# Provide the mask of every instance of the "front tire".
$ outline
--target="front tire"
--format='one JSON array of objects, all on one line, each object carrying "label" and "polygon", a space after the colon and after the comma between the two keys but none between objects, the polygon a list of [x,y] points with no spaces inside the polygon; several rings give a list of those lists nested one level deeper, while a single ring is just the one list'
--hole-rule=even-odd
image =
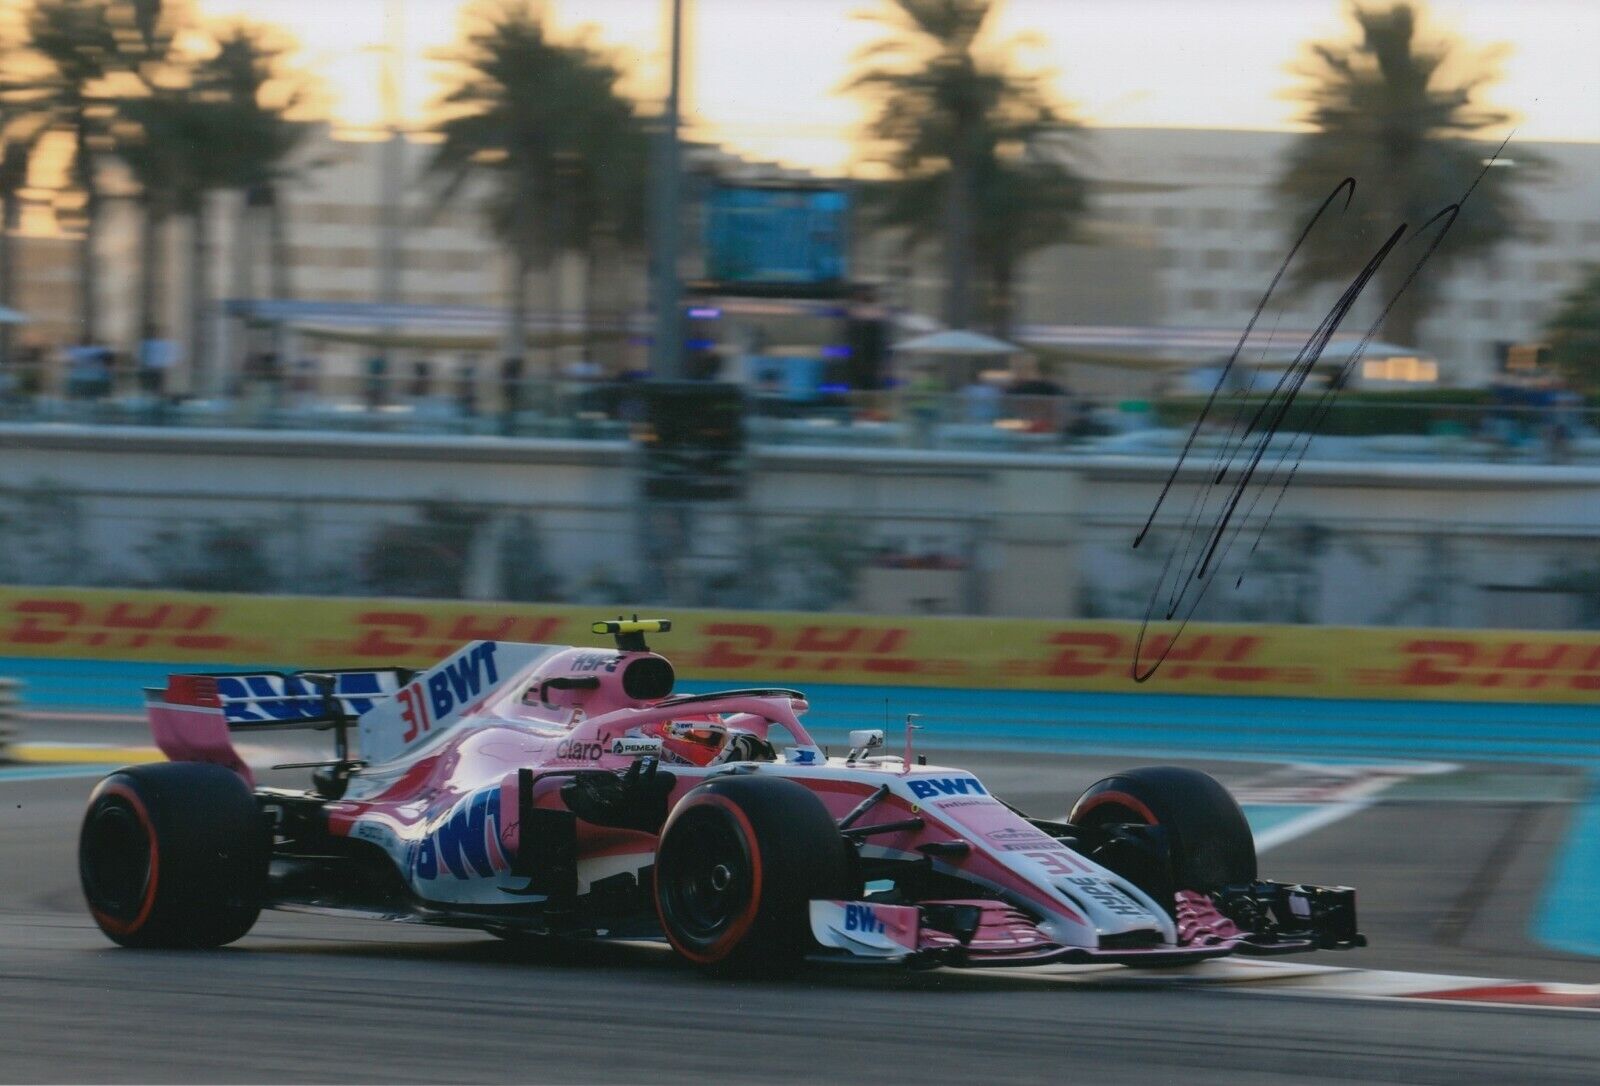
[{"label": "front tire", "polygon": [[79,837],[79,876],[87,904],[99,928],[113,941],[127,947],[216,947],[238,940],[252,928],[262,906],[271,847],[269,834],[251,791],[234,772],[218,765],[178,762],[128,767],[105,777],[92,792]]},{"label": "front tire", "polygon": [[774,974],[790,971],[810,947],[809,901],[854,897],[849,847],[823,803],[802,785],[781,778],[743,776],[715,779],[693,790],[675,807],[662,830],[655,863],[655,901],[664,932],[677,953],[698,966],[721,973]]},{"label": "front tire", "polygon": [[[1172,910],[1174,892],[1186,890],[1208,893],[1229,885],[1252,882],[1258,874],[1253,834],[1237,802],[1217,780],[1196,770],[1166,766],[1128,770],[1093,784],[1075,802],[1068,820],[1087,831],[1094,846],[1089,857],[1126,878]],[[1120,840],[1109,828],[1130,825],[1148,827],[1141,841]]]}]

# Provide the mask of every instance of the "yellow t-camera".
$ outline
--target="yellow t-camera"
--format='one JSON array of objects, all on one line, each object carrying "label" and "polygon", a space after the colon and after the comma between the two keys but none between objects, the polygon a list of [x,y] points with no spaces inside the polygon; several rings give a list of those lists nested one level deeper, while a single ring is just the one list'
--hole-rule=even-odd
[{"label": "yellow t-camera", "polygon": [[610,634],[615,637],[618,648],[623,651],[634,652],[649,651],[643,638],[646,633],[668,633],[672,627],[671,620],[640,620],[636,618],[632,620],[621,619],[593,622],[591,629],[594,634]]},{"label": "yellow t-camera", "polygon": [[632,633],[662,633],[671,631],[671,620],[613,620],[594,622],[591,631],[596,634],[607,634],[620,635]]}]

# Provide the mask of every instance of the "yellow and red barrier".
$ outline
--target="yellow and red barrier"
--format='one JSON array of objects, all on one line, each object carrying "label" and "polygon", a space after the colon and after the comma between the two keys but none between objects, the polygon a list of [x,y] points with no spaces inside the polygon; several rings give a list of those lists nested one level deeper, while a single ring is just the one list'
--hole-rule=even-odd
[{"label": "yellow and red barrier", "polygon": [[[1126,622],[934,617],[900,617],[695,610],[673,612],[674,630],[656,642],[685,676],[752,684],[819,682],[1040,690],[1577,703],[1600,699],[1600,633],[1488,631],[1191,624],[1150,682],[1134,684],[1129,668],[1138,625]],[[597,607],[481,602],[288,597],[149,591],[0,587],[0,656],[285,666],[428,665],[466,641],[480,639],[600,645],[588,626],[603,614]],[[1163,650],[1166,632],[1153,626],[1143,651],[1146,662]]]}]

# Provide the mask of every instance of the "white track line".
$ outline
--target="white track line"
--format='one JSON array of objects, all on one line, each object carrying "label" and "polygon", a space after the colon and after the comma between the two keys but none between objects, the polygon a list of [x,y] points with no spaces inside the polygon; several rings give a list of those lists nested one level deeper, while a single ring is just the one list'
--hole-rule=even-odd
[{"label": "white track line", "polygon": [[1235,957],[1198,964],[1182,970],[1143,970],[1102,965],[1041,967],[1036,969],[973,969],[976,973],[1055,984],[1160,987],[1208,987],[1340,999],[1387,1000],[1446,1005],[1589,1012],[1600,1012],[1600,986],[1514,981],[1490,978],[1308,965],[1275,960]]},{"label": "white track line", "polygon": [[1257,855],[1351,816],[1373,805],[1377,796],[1370,796],[1359,799],[1320,806],[1305,814],[1254,836]]}]

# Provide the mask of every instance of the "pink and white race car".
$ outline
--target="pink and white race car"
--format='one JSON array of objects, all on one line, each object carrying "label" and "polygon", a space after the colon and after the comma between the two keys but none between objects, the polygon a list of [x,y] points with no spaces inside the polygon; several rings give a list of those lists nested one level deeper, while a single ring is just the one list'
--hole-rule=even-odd
[{"label": "pink and white race car", "polygon": [[[974,775],[912,757],[909,723],[904,753],[887,755],[882,730],[852,732],[848,755],[830,757],[803,728],[804,695],[784,688],[673,695],[674,668],[645,645],[645,634],[669,630],[666,620],[597,622],[615,650],[475,641],[422,674],[403,669],[177,675],[147,693],[150,728],[169,762],[119,769],[93,789],[79,840],[82,884],[93,917],[110,939],[127,946],[220,946],[246,935],[263,907],[482,929],[507,938],[660,939],[697,966],[739,972],[783,970],[806,958],[866,960],[915,966],[988,966],[1078,962],[1172,965],[1233,954],[1359,946],[1353,890],[1258,881],[1251,829],[1227,791],[1203,773],[1169,767],[1129,770],[1091,786],[1063,822],[1028,817],[994,796]],[[272,768],[312,770],[309,790],[259,786],[234,742],[243,733],[312,728],[333,733],[334,758]]]}]

